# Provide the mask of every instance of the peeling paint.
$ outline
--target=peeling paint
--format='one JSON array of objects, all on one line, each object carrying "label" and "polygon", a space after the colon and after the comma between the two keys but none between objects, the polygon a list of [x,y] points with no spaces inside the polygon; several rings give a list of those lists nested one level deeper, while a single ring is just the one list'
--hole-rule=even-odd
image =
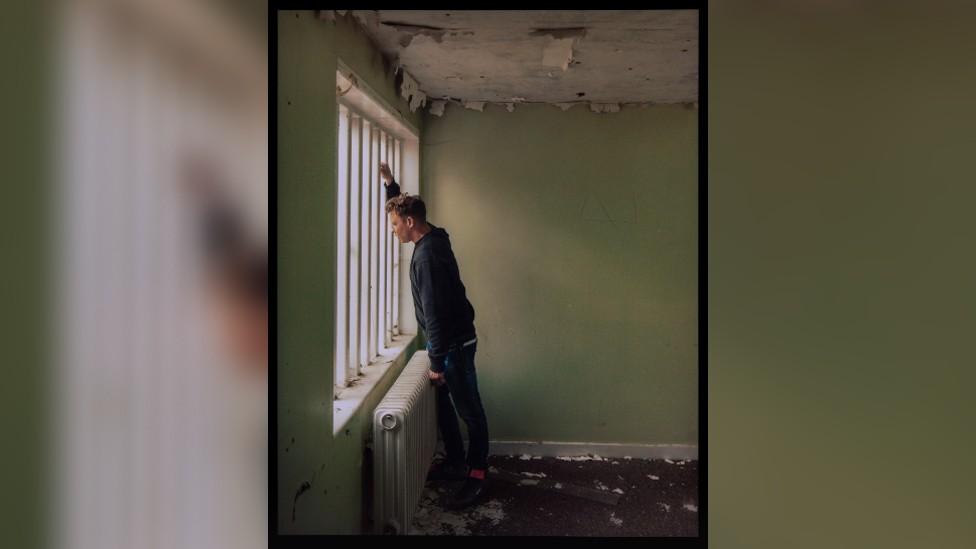
[{"label": "peeling paint", "polygon": [[430,110],[429,108],[431,114],[439,117],[443,115],[446,105],[446,101],[442,100],[433,100],[430,105]]},{"label": "peeling paint", "polygon": [[554,106],[559,107],[562,111],[566,111],[576,105],[578,103],[568,102],[564,102],[562,103],[554,103]]},{"label": "peeling paint", "polygon": [[515,108],[515,104],[513,103],[504,103],[505,107],[508,112],[514,112]]},{"label": "peeling paint", "polygon": [[426,104],[426,94],[420,90],[417,82],[409,73],[403,70],[403,80],[401,86],[401,96],[409,101],[409,107],[412,113],[418,108]]},{"label": "peeling paint", "polygon": [[591,111],[598,113],[602,112],[607,113],[620,112],[620,105],[615,103],[591,103],[590,106]]},{"label": "peeling paint", "polygon": [[438,27],[422,25],[418,25],[388,21],[381,21],[380,24],[393,28],[398,32],[405,33],[405,36],[400,38],[399,42],[403,47],[407,47],[415,36],[426,36],[431,38],[437,43],[442,43],[444,34],[450,30]]},{"label": "peeling paint", "polygon": [[586,32],[586,27],[571,27],[569,28],[544,28],[534,29],[530,34],[530,36],[550,36],[557,39],[570,38],[581,38],[585,36]]},{"label": "peeling paint", "polygon": [[[485,101],[465,101],[462,105],[466,108],[478,111],[483,112],[485,104]],[[519,459],[530,459],[530,457],[524,456]]]},{"label": "peeling paint", "polygon": [[573,46],[576,40],[575,38],[566,38],[558,39],[552,38],[543,50],[542,65],[546,67],[557,67],[564,71],[568,69],[570,63],[573,59]]}]

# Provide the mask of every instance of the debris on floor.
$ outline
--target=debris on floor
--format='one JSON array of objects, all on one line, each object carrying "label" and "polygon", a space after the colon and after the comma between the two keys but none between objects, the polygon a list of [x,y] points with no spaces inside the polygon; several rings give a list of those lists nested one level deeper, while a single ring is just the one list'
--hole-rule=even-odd
[{"label": "debris on floor", "polygon": [[[484,500],[470,508],[453,511],[442,508],[444,498],[460,486],[461,482],[433,481],[427,483],[409,531],[413,535],[514,536],[637,537],[696,536],[699,532],[699,514],[697,510],[698,481],[698,462],[694,460],[674,460],[634,458],[597,459],[593,455],[551,457],[530,455],[528,460],[516,455],[489,455],[489,471]],[[673,507],[681,512],[670,513]]]}]

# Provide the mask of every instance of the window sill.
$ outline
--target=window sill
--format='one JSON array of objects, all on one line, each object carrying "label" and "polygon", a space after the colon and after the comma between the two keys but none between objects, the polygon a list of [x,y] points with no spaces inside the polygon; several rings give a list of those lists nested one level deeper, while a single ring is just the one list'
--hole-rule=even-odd
[{"label": "window sill", "polygon": [[[391,371],[399,371],[409,358],[408,352],[417,336],[416,334],[402,334],[393,337],[392,346],[379,355],[376,359],[363,369],[361,375],[352,379],[349,386],[338,391],[334,400],[333,417],[333,435],[336,435],[346,428],[349,422],[370,398],[375,388],[386,380]],[[383,395],[377,395],[374,400],[378,401]]]}]

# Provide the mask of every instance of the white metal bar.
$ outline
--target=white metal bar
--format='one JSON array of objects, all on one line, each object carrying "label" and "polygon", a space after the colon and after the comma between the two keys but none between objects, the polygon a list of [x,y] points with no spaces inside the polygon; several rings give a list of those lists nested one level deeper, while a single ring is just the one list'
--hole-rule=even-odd
[{"label": "white metal bar", "polygon": [[[385,312],[387,304],[387,248],[389,231],[388,226],[388,218],[385,212],[385,208],[381,208],[380,234],[379,237],[380,246],[379,253],[379,290],[378,327],[377,331],[378,337],[377,345],[379,350],[383,350],[387,347],[386,330],[386,321]],[[385,132],[381,132],[380,145],[380,157],[387,163],[387,148],[388,137]],[[381,203],[385,205],[385,194]]]},{"label": "white metal bar", "polygon": [[338,159],[337,211],[337,272],[335,354],[335,386],[344,388],[348,382],[346,364],[348,314],[347,305],[348,247],[348,190],[350,143],[349,111],[340,105],[339,111],[338,146],[339,144]]},{"label": "white metal bar", "polygon": [[[392,314],[392,332],[394,336],[399,335],[399,302],[400,296],[399,289],[400,283],[399,271],[400,249],[401,244],[395,235],[392,240],[393,244],[393,267],[391,280],[393,281]],[[402,185],[404,184],[401,178],[401,169],[402,155],[401,142],[395,139],[393,169],[396,180]]]},{"label": "white metal bar", "polygon": [[370,201],[375,169],[372,165],[373,159],[371,152],[371,134],[373,125],[367,120],[363,120],[362,132],[360,142],[362,150],[362,185],[360,205],[360,247],[361,251],[360,270],[360,291],[359,324],[358,329],[359,335],[358,358],[360,370],[369,364],[368,346],[369,322],[369,309],[370,219],[371,205]]},{"label": "white metal bar", "polygon": [[[386,233],[385,243],[386,241],[384,267],[386,284],[385,289],[384,312],[384,337],[387,345],[392,344],[392,316],[391,312],[392,298],[392,255],[393,241],[394,237],[389,228]],[[391,167],[395,164],[392,160],[393,140],[393,136],[387,135],[386,146],[386,161]]]},{"label": "white metal bar", "polygon": [[350,159],[349,220],[349,258],[348,279],[349,315],[347,367],[351,376],[359,376],[359,355],[359,285],[360,241],[359,233],[360,223],[359,219],[362,183],[362,141],[361,137],[362,117],[352,116],[350,143],[351,147]]},{"label": "white metal bar", "polygon": [[[373,181],[371,187],[377,191],[372,194],[370,209],[371,220],[370,235],[370,298],[368,354],[370,362],[377,356],[378,350],[377,346],[378,304],[379,249],[380,213],[380,204],[382,189],[378,187],[378,174]],[[378,153],[380,132],[378,128],[372,126],[371,133],[371,153],[375,163],[379,158]]]}]

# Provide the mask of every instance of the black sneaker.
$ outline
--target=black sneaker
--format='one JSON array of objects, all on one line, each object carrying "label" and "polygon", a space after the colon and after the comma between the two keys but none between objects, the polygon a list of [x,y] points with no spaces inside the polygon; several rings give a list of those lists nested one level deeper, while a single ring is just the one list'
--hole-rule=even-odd
[{"label": "black sneaker", "polygon": [[461,487],[445,501],[444,505],[449,509],[460,509],[471,505],[479,501],[484,496],[485,490],[485,480],[469,477]]},{"label": "black sneaker", "polygon": [[429,471],[427,477],[427,481],[435,481],[448,480],[453,481],[464,480],[468,474],[468,469],[466,465],[462,463],[453,463],[446,460],[439,460],[434,462]]}]

